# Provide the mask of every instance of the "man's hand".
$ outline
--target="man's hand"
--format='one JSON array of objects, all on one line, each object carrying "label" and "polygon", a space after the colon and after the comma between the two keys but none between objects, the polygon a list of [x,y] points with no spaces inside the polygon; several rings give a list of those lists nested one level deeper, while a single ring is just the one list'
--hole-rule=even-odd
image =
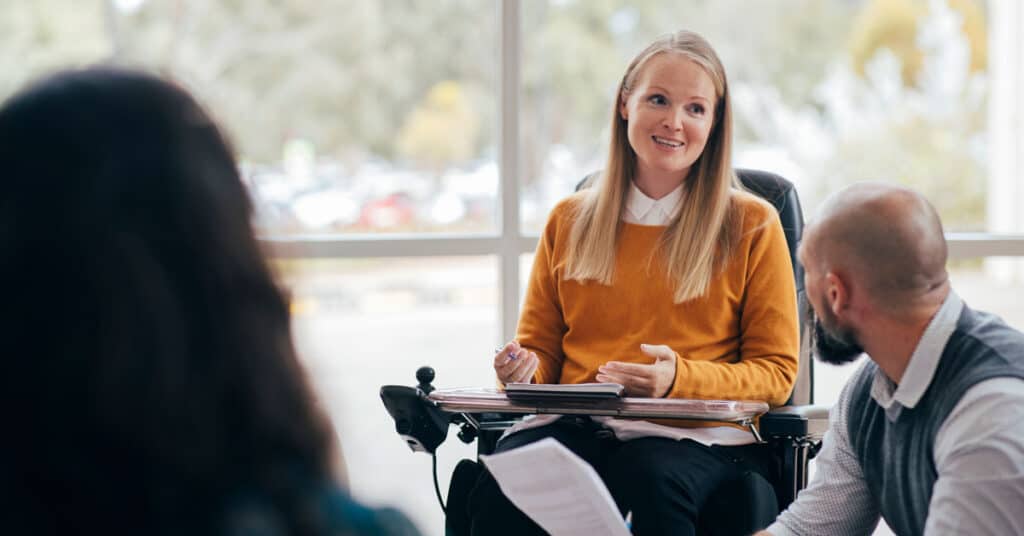
[{"label": "man's hand", "polygon": [[618,383],[624,386],[627,395],[632,396],[658,398],[666,396],[673,385],[676,369],[676,353],[666,345],[658,345],[640,344],[641,351],[655,359],[653,364],[640,364],[611,361],[599,367],[596,378],[598,382]]}]

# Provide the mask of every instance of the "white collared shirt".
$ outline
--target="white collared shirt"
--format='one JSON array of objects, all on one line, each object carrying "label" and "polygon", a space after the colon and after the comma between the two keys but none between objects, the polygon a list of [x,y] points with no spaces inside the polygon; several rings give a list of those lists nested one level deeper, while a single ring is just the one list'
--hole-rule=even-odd
[{"label": "white collared shirt", "polygon": [[654,226],[666,226],[679,211],[683,193],[683,185],[681,184],[668,194],[660,199],[652,199],[642,192],[632,181],[628,195],[623,220],[629,223]]},{"label": "white collared shirt", "polygon": [[947,297],[926,328],[913,353],[904,372],[901,383],[897,386],[879,369],[874,376],[871,388],[871,396],[885,411],[887,419],[892,423],[897,420],[903,408],[914,408],[929,386],[935,374],[942,353],[947,342],[955,329],[963,307],[963,301],[951,290]]},{"label": "white collared shirt", "polygon": [[[623,441],[645,437],[662,437],[677,440],[690,439],[706,445],[742,445],[754,443],[755,439],[751,432],[727,426],[696,428],[682,428],[666,426],[642,420],[620,419],[596,416],[593,420],[602,424],[613,432],[617,438]],[[666,226],[679,211],[683,193],[682,184],[661,199],[654,200],[638,189],[634,182],[631,187],[627,198],[623,220],[629,223],[654,226]],[[538,415],[524,420],[505,431],[503,437],[520,430],[536,428],[556,421],[561,415]],[[660,344],[662,341],[647,341],[651,344]]]},{"label": "white collared shirt", "polygon": [[[1024,517],[1021,513],[1024,494],[1024,393],[1024,379],[1000,377],[980,382],[967,390],[937,431],[933,452],[933,460],[938,476],[933,488],[924,534],[928,536],[960,534],[983,535],[1024,534]],[[848,382],[831,412],[830,426],[816,459],[817,469],[812,482],[768,530],[774,536],[832,534],[870,535],[880,519],[880,507],[870,492],[847,433],[847,416],[851,394]],[[887,420],[897,421],[903,408],[915,408],[931,382],[943,350],[955,328],[963,307],[961,299],[952,290],[927,327],[913,353],[899,385],[892,383],[879,368],[872,382],[871,396],[885,411]]]}]

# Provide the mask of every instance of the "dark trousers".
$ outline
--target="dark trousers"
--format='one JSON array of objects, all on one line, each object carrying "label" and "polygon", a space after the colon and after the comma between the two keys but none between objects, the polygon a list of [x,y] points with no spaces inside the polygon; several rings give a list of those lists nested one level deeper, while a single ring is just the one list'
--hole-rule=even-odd
[{"label": "dark trousers", "polygon": [[[606,484],[622,515],[632,511],[632,533],[639,535],[695,535],[698,514],[713,491],[724,481],[739,478],[751,471],[766,472],[768,462],[751,446],[725,447],[715,446],[709,447],[691,440],[678,441],[665,438],[641,438],[623,442],[618,440],[611,432],[585,417],[565,417],[549,425],[516,433],[500,441],[495,452],[507,451],[549,437],[556,439],[594,467]],[[474,536],[545,534],[543,530],[505,498],[491,474],[484,470],[470,494],[468,507]]]}]

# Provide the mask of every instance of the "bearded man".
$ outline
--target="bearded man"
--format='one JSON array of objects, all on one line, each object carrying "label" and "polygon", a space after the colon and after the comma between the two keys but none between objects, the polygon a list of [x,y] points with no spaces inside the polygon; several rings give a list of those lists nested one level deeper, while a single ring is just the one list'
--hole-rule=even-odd
[{"label": "bearded man", "polygon": [[806,293],[817,315],[815,344],[819,358],[832,364],[853,361],[864,352],[869,357],[844,388],[833,410],[813,481],[762,535],[868,535],[882,517],[898,535],[970,534],[975,535],[1024,534],[1024,335],[995,316],[969,308],[951,288],[946,269],[947,249],[939,216],[925,198],[912,190],[879,183],[859,183],[834,194],[824,203],[817,220],[807,227],[798,255],[805,268]]}]

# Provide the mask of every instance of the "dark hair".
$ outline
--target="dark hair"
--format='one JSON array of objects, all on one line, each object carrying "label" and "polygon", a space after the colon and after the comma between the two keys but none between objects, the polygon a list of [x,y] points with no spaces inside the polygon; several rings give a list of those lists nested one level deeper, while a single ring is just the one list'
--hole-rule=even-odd
[{"label": "dark hair", "polygon": [[329,478],[330,425],[317,409],[292,344],[287,300],[276,285],[251,228],[253,211],[230,149],[218,127],[185,90],[150,75],[109,67],[58,73],[13,96],[0,110],[0,280],[7,284],[0,321],[6,357],[4,395],[12,397],[11,419],[3,425],[14,459],[15,505],[44,532],[66,529],[82,533],[187,533],[214,530],[234,493],[253,490],[268,498],[292,532],[302,532],[302,518],[287,489],[304,478]]}]

